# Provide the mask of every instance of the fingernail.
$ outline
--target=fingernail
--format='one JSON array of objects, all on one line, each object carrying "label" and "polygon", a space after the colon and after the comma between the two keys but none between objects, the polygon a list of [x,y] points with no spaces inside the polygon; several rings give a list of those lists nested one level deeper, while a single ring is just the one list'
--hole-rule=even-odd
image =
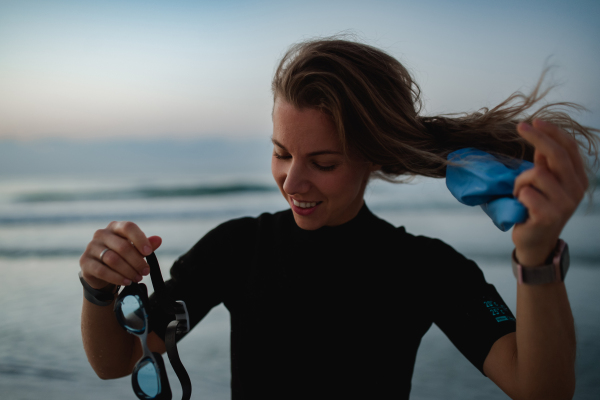
[{"label": "fingernail", "polygon": [[142,272],[143,275],[145,276],[149,274],[150,273],[150,269],[148,268],[144,268]]},{"label": "fingernail", "polygon": [[123,281],[123,285],[128,286],[132,283],[132,281],[128,279],[124,279]]},{"label": "fingernail", "polygon": [[151,247],[146,245],[147,246],[144,246],[143,250],[143,254],[146,255],[150,255],[152,253],[152,249]]},{"label": "fingernail", "polygon": [[138,274],[137,274],[135,278],[136,283],[137,282],[140,282],[142,280],[142,276]]}]

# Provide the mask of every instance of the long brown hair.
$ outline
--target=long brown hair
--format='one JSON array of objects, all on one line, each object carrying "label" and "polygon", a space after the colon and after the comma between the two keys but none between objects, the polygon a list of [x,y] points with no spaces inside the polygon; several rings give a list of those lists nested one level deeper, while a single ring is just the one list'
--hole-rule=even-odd
[{"label": "long brown hair", "polygon": [[299,108],[315,108],[329,115],[335,124],[344,150],[355,149],[367,160],[382,167],[375,173],[378,177],[392,181],[405,181],[417,175],[439,178],[445,177],[448,154],[461,148],[472,147],[502,156],[533,161],[534,148],[517,134],[516,126],[521,120],[530,122],[535,118],[541,118],[562,128],[578,141],[580,149],[592,157],[593,162],[586,165],[589,174],[597,164],[598,140],[596,135],[600,130],[583,126],[572,119],[567,112],[584,108],[576,104],[563,102],[544,105],[531,115],[524,114],[545,96],[551,88],[541,90],[546,69],[530,95],[517,92],[492,109],[482,108],[478,112],[432,116],[422,116],[421,90],[409,72],[400,62],[383,51],[362,43],[331,37],[294,44],[283,57],[275,73],[272,83],[274,99],[280,98]]}]

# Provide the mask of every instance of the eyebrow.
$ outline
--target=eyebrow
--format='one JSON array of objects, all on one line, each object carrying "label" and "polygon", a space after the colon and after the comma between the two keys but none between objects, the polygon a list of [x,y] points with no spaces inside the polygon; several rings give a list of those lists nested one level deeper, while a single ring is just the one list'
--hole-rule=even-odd
[{"label": "eyebrow", "polygon": [[[329,154],[339,155],[343,155],[343,153],[338,151],[328,150],[320,150],[322,151],[317,151],[309,153],[308,156],[315,156]],[[281,143],[276,140],[272,138],[271,139],[272,143],[277,146],[286,151],[288,151]]]}]

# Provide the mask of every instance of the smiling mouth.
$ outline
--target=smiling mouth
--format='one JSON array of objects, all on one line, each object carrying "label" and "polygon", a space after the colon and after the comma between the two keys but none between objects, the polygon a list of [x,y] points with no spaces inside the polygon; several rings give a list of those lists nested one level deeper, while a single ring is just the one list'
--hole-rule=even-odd
[{"label": "smiling mouth", "polygon": [[321,201],[317,202],[299,202],[296,200],[292,198],[292,201],[295,206],[301,208],[305,209],[314,207],[318,204],[322,203]]}]

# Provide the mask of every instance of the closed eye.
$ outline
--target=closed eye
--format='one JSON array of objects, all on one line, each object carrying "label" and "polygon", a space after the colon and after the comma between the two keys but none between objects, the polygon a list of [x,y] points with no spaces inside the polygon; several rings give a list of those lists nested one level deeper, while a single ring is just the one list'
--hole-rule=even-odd
[{"label": "closed eye", "polygon": [[274,152],[273,154],[275,158],[284,160],[289,159],[292,157],[289,155],[286,156],[278,154],[279,153]]},{"label": "closed eye", "polygon": [[313,166],[314,164],[317,169],[318,169],[325,172],[334,170],[335,169],[337,165],[324,166],[319,164],[315,162],[313,162]]},{"label": "closed eye", "polygon": [[[333,171],[337,166],[336,164],[330,165],[322,165],[316,162],[311,163],[319,170],[324,172]],[[292,156],[290,155],[283,155],[279,154],[275,151],[274,150],[273,156],[278,159],[281,160],[287,160],[292,158]]]}]

